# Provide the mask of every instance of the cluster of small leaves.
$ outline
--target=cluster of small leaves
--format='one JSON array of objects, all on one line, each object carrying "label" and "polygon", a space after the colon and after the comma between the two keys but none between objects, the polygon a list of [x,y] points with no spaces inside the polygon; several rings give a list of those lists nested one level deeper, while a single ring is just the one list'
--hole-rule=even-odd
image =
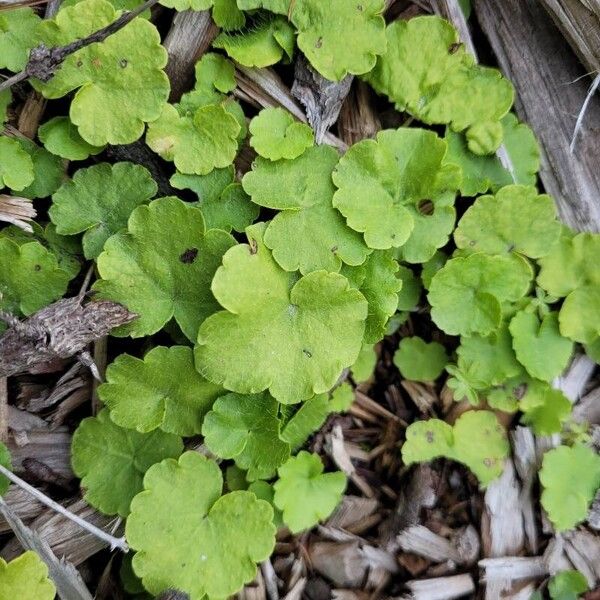
[{"label": "cluster of small leaves", "polygon": [[[540,156],[532,132],[512,115],[513,87],[497,70],[476,65],[448,23],[434,16],[384,24],[384,0],[162,0],[164,6],[178,10],[209,10],[221,30],[213,45],[221,53],[205,53],[195,66],[195,85],[176,102],[168,103],[167,55],[156,27],[143,14],[108,38],[71,54],[48,82],[31,81],[47,100],[70,97],[70,106],[38,127],[37,141],[0,135],[0,186],[28,199],[51,198],[48,225],[29,234],[10,226],[0,230],[0,309],[25,316],[65,295],[84,258],[96,265],[95,296],[122,303],[138,317],[112,334],[146,339],[144,356],[121,354],[110,364],[98,394],[106,408],[81,422],[73,437],[72,463],[88,502],[102,512],[126,518],[126,538],[135,553],[130,568],[152,595],[174,587],[196,600],[229,597],[254,578],[257,565],[272,553],[277,526],[300,532],[329,517],[345,491],[346,479],[342,472],[326,472],[321,457],[301,449],[332,413],[348,411],[354,399],[353,384],[370,378],[378,358],[373,346],[416,314],[428,313],[438,330],[402,337],[393,360],[402,378],[437,387],[445,370],[456,400],[515,413],[539,435],[559,434],[570,418],[571,402],[550,384],[566,367],[577,343],[600,359],[599,235],[571,233],[557,222],[552,199],[534,189]],[[264,108],[248,122],[236,98],[236,67],[263,67],[291,61],[299,49],[318,72],[332,81],[356,74],[420,123],[383,131],[350,147],[343,155],[330,145],[316,145],[313,131],[282,108]],[[408,426],[401,454],[406,465],[442,457],[465,464],[485,486],[501,473],[509,447],[503,427],[490,410],[468,410],[451,425],[437,418]],[[0,11],[0,69],[21,70],[33,45],[65,45],[114,21],[133,1],[68,0],[54,18],[42,20],[31,7]],[[542,502],[557,530],[568,529],[582,520],[600,483],[600,458],[579,442],[547,452],[541,472]],[[106,145],[129,144],[145,135],[144,144],[172,166],[171,186],[194,192],[156,198],[159,188],[147,168],[129,162],[107,163]],[[233,163],[245,143],[258,154],[243,177]],[[217,462],[189,449],[201,435],[204,446],[226,466],[225,482]],[[456,226],[456,196],[476,197],[463,214]],[[11,94],[1,93],[0,112],[3,123],[10,115]],[[27,575],[27,587],[47,576],[40,572]],[[0,599],[3,579],[13,563],[0,565]],[[445,125],[443,138],[426,125]],[[69,167],[67,178],[64,160],[89,162]],[[27,569],[13,567],[13,580]],[[502,144],[503,162],[493,153]]]}]

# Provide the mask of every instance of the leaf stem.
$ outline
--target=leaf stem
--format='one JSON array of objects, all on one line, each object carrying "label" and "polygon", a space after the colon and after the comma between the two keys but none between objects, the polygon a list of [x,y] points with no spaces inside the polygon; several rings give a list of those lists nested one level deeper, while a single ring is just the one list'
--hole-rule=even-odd
[{"label": "leaf stem", "polygon": [[129,547],[124,537],[117,538],[107,533],[101,529],[81,518],[50,498],[40,491],[27,483],[2,465],[0,465],[0,474],[4,476],[37,499],[38,501],[72,521],[93,535],[110,545],[111,550],[118,549],[126,553],[129,551]]}]

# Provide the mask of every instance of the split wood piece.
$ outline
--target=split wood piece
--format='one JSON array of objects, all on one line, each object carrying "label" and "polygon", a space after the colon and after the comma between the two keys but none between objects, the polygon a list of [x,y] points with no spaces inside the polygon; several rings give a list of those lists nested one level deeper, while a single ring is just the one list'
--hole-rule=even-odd
[{"label": "split wood piece", "polygon": [[347,530],[351,529],[363,520],[373,515],[380,507],[379,502],[373,498],[366,498],[359,496],[345,495],[341,502],[327,521],[327,526]]},{"label": "split wood piece", "polygon": [[[65,600],[92,600],[92,596],[87,588],[75,566],[63,557],[60,561],[45,538],[36,531],[29,529],[9,506],[4,499],[0,498],[0,512],[4,518],[10,525],[19,541],[19,545],[26,549],[35,551],[46,564],[48,568],[49,575],[56,587],[59,597]],[[17,555],[21,553],[20,546],[17,550]]]},{"label": "split wood piece", "polygon": [[91,342],[104,336],[113,328],[133,321],[137,317],[120,304],[108,300],[93,301],[83,305],[79,296],[58,301],[42,309],[24,321],[5,315],[0,317],[9,322],[9,327],[0,340],[0,376],[5,377],[21,373],[31,372],[34,368],[82,353]]},{"label": "split wood piece", "polygon": [[517,479],[512,459],[507,458],[501,476],[490,483],[485,491],[484,502],[485,506],[483,514],[481,527],[482,531],[483,553],[485,557],[492,557],[510,556],[519,554],[524,544],[525,534],[523,524],[521,498],[521,489]]},{"label": "split wood piece", "polygon": [[332,581],[335,586],[343,588],[361,588],[366,575],[368,567],[365,563],[359,551],[359,541],[353,541],[344,543],[328,542],[317,542],[312,544],[309,549],[310,563],[315,571]]},{"label": "split wood piece", "polygon": [[521,482],[520,504],[527,547],[531,554],[537,554],[539,547],[539,534],[533,495],[533,487],[537,479],[537,473],[539,469],[539,464],[536,452],[535,437],[531,429],[527,427],[519,426],[510,434],[512,443],[514,464]]},{"label": "split wood piece", "polygon": [[307,119],[314,131],[316,143],[321,144],[327,131],[337,120],[343,103],[350,90],[353,79],[353,75],[348,75],[338,82],[326,79],[311,66],[303,54],[297,57],[295,65],[295,75],[291,93],[305,108]]},{"label": "split wood piece", "polygon": [[418,555],[438,563],[450,561],[456,565],[473,565],[479,556],[480,547],[479,534],[471,524],[466,527],[453,533],[450,539],[435,533],[423,525],[415,525],[404,530],[398,537],[399,546],[404,551]]},{"label": "split wood piece", "polygon": [[302,577],[290,587],[288,592],[283,598],[283,600],[302,600],[304,597],[304,591],[306,587],[307,581],[307,577]]},{"label": "split wood piece", "polygon": [[373,105],[372,98],[372,94],[367,84],[356,79],[349,94],[342,105],[338,121],[338,129],[341,139],[350,146],[364,139],[369,139],[374,137],[381,128],[381,122]]},{"label": "split wood piece", "polygon": [[[280,106],[284,108],[300,121],[306,123],[307,119],[304,112],[280,78],[272,69],[266,68],[260,69],[244,67],[237,64],[235,75],[238,87],[233,93],[241,99],[248,97],[263,108]],[[324,137],[324,141],[342,151],[347,150],[347,145],[341,140],[328,132]]]},{"label": "split wood piece", "polygon": [[[11,509],[15,515],[25,522],[29,522],[39,516],[43,511],[45,507],[43,505],[24,490],[12,483],[7,492],[3,495],[3,499]],[[0,535],[11,531],[11,527],[4,517],[0,516]]]},{"label": "split wood piece", "polygon": [[175,14],[172,24],[163,43],[168,53],[168,62],[165,70],[171,82],[171,91],[170,100],[174,102],[179,101],[182,93],[190,89],[193,83],[195,64],[210,46],[219,31],[212,19],[210,11],[198,11],[186,10]]},{"label": "split wood piece", "polygon": [[562,536],[556,536],[550,539],[543,555],[543,559],[548,574],[553,575],[559,572],[572,569],[573,565],[568,559],[565,553],[565,542]]},{"label": "split wood piece", "polygon": [[260,568],[269,600],[279,600],[278,583],[280,583],[278,579],[270,559],[267,559],[260,564]]},{"label": "split wood piece", "polygon": [[[30,525],[31,529],[47,542],[55,554],[62,557],[77,566],[101,550],[109,547],[109,543],[99,538],[79,525],[47,507]],[[84,500],[77,500],[66,504],[65,508],[88,523],[112,535],[120,519],[103,515],[91,507]],[[5,560],[11,560],[20,554],[20,550],[16,540],[11,540],[4,547],[0,553]]]},{"label": "split wood piece", "polygon": [[267,595],[263,577],[260,570],[258,570],[255,579],[236,594],[236,600],[267,600]]},{"label": "split wood piece", "polygon": [[475,592],[475,585],[472,577],[468,574],[462,574],[453,576],[408,581],[406,585],[412,593],[410,597],[414,600],[451,600],[464,597]]},{"label": "split wood piece", "polygon": [[478,565],[483,571],[483,580],[490,589],[498,590],[496,598],[501,597],[500,594],[510,590],[513,584],[521,580],[539,579],[545,577],[548,571],[544,558],[540,556],[535,557],[512,557],[486,558],[479,561]]},{"label": "split wood piece", "polygon": [[576,231],[600,231],[600,204],[597,200],[600,195],[600,138],[596,133],[600,124],[600,101],[591,101],[575,154],[571,154],[569,147],[575,122],[587,92],[587,82],[580,77],[585,73],[569,46],[539,3],[534,0],[475,0],[473,4],[482,29],[487,36],[504,73],[514,84],[518,92],[515,105],[520,118],[531,126],[541,145],[541,166],[540,175],[546,191],[554,197],[561,219]]},{"label": "split wood piece", "polygon": [[584,0],[541,0],[541,3],[548,12],[581,61],[592,75],[600,71],[600,4],[595,0],[588,2]]},{"label": "split wood piece", "polygon": [[12,405],[8,405],[8,427],[16,434],[37,429],[40,430],[48,430],[49,428],[48,422],[42,418],[29,412],[19,409]]},{"label": "split wood piece", "polygon": [[0,221],[12,224],[32,234],[33,230],[31,223],[37,215],[36,211],[31,200],[19,197],[0,194]]},{"label": "split wood piece", "polygon": [[70,479],[74,477],[71,467],[70,459],[71,436],[65,429],[52,431],[38,429],[25,432],[12,432],[7,445],[11,455],[12,462],[15,472],[20,473],[24,472],[23,459],[33,458],[43,463],[63,477]]},{"label": "split wood piece", "polygon": [[96,415],[99,411],[102,405],[97,392],[100,382],[105,380],[105,376],[108,359],[108,336],[104,336],[93,342],[93,359],[100,375],[100,379],[93,378],[92,383],[92,395],[91,393],[92,411],[93,415]]},{"label": "split wood piece", "polygon": [[584,393],[589,382],[596,368],[596,363],[584,354],[577,354],[569,366],[564,373],[553,382],[553,387],[562,391],[572,404],[576,404]]},{"label": "split wood piece", "polygon": [[592,424],[600,424],[600,387],[593,390],[587,394],[574,406],[572,415],[574,420],[579,423],[586,422]]},{"label": "split wood piece", "polygon": [[[406,380],[402,380],[401,383],[402,388],[406,391],[410,398],[416,406],[421,414],[426,414],[431,415],[433,411],[433,407],[438,403],[438,399],[431,386],[426,384]],[[452,406],[456,405],[452,397]]]}]

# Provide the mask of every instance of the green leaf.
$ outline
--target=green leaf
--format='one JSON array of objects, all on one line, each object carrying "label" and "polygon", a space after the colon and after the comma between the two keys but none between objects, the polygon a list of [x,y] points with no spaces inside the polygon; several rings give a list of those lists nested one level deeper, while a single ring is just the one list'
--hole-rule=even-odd
[{"label": "green leaf", "polygon": [[531,186],[535,185],[540,164],[540,150],[535,135],[529,126],[523,123],[519,123],[517,117],[512,113],[508,113],[501,119],[504,135],[504,146],[512,167],[512,175],[509,182]]},{"label": "green leaf", "polygon": [[73,179],[63,184],[53,196],[53,204],[49,211],[49,215],[59,234],[72,235],[84,232],[82,243],[85,257],[89,259],[98,258],[107,239],[127,226],[128,218],[136,207],[149,201],[156,193],[158,188],[149,171],[144,167],[128,162],[121,162],[112,165],[103,163],[79,170],[74,174]]},{"label": "green leaf", "polygon": [[[387,28],[388,52],[378,59],[375,67],[365,78],[378,93],[387,95],[399,111],[405,111],[427,124],[449,124],[454,131],[461,131],[476,126],[477,137],[480,142],[485,131],[489,132],[497,130],[497,124],[507,113],[513,102],[514,90],[509,81],[503,77],[498,70],[476,65],[474,59],[460,42],[458,34],[450,23],[438,16],[423,16],[407,20],[394,20]],[[494,150],[493,145],[484,144],[482,148],[486,154]]]},{"label": "green leaf", "polygon": [[595,451],[583,445],[578,444],[572,447],[560,446],[549,451],[544,455],[539,477],[543,488],[541,503],[554,527],[559,532],[571,529],[586,518],[589,506],[600,486],[600,458]]},{"label": "green leaf", "polygon": [[519,403],[519,408],[523,412],[522,423],[532,426],[536,435],[546,436],[561,432],[563,425],[570,415],[572,408],[571,403],[561,390],[551,388],[546,382],[532,380],[527,384],[525,393]]},{"label": "green leaf", "polygon": [[[0,441],[0,465],[12,471],[12,466],[10,453],[7,447]],[[0,497],[5,494],[8,490],[10,485],[10,480],[6,477],[4,475],[0,475]]]},{"label": "green leaf", "polygon": [[[462,182],[459,190],[463,196],[475,196],[491,189],[494,191],[503,186],[514,182],[497,157],[488,155],[480,156],[473,153],[468,149],[464,134],[453,132],[448,126],[444,138],[448,145],[447,160],[461,167],[462,173]],[[505,119],[512,115],[506,115]]]},{"label": "green leaf", "polygon": [[[84,140],[95,147],[107,144],[128,144],[142,136],[145,124],[158,118],[169,94],[169,81],[163,69],[167,62],[167,52],[160,44],[160,33],[149,20],[137,18],[103,41],[87,46],[67,57],[49,82],[43,83],[35,79],[31,82],[46,98],[55,99],[77,90],[70,106],[70,117]],[[61,46],[88,35],[113,22],[118,15],[113,6],[105,0],[84,0],[73,6],[63,8],[52,20],[44,20],[40,25],[41,41],[49,47]]]},{"label": "green leaf", "polygon": [[456,351],[458,359],[457,365],[461,372],[467,376],[473,387],[479,390],[502,384],[507,380],[523,374],[523,370],[518,361],[512,346],[512,339],[507,326],[504,322],[499,329],[485,336],[476,334],[461,337],[460,344]]},{"label": "green leaf", "polygon": [[0,68],[5,68],[10,71],[17,72],[23,70],[27,63],[30,49],[37,45],[39,38],[38,27],[41,21],[32,8],[28,7],[10,9],[1,11],[0,18]]},{"label": "green leaf", "polygon": [[574,570],[566,570],[558,573],[552,577],[548,585],[551,600],[576,600],[589,589],[588,583],[584,575],[578,571]]},{"label": "green leaf", "polygon": [[237,150],[237,137],[241,127],[234,117],[221,105],[210,104],[197,108],[192,116],[181,116],[173,105],[164,105],[162,113],[158,119],[149,124],[146,139],[148,146],[165,160],[172,161],[181,173],[204,175],[216,168],[228,167],[234,160]]},{"label": "green leaf", "polygon": [[177,458],[183,450],[183,444],[180,438],[172,434],[159,431],[144,434],[122,428],[111,421],[108,410],[102,410],[97,416],[83,419],[72,437],[72,464],[74,473],[80,478],[86,501],[105,514],[118,514],[125,518],[129,513],[131,500],[142,488],[142,481],[144,474],[149,467],[165,458]]},{"label": "green leaf", "polygon": [[30,156],[22,147],[18,140],[4,136],[0,136],[0,187],[5,186],[17,191],[23,190],[33,182],[34,176],[33,162]]},{"label": "green leaf", "polygon": [[179,11],[190,10],[199,11],[206,10],[212,7],[214,0],[161,0],[160,4],[169,8],[173,8]]},{"label": "green leaf", "polygon": [[557,312],[548,312],[541,321],[536,313],[525,311],[519,311],[512,319],[510,323],[510,332],[513,338],[513,345],[517,358],[531,376],[542,380],[549,381],[560,375],[567,365],[573,352],[573,345],[571,341],[561,336],[559,329],[558,316]]},{"label": "green leaf", "polygon": [[288,443],[293,450],[301,447],[314,432],[320,429],[327,417],[335,408],[329,400],[326,394],[319,394],[301,404],[299,408],[287,422],[280,433],[280,438],[284,441]]},{"label": "green leaf", "polygon": [[323,473],[324,467],[319,456],[302,450],[297,456],[291,458],[278,470],[279,478],[274,485],[274,503],[283,513],[283,520],[292,533],[297,533],[305,529],[311,528],[319,522],[329,517],[340,501],[346,486],[346,476],[341,472]]},{"label": "green leaf", "polygon": [[65,294],[71,276],[59,267],[56,256],[36,241],[25,243],[20,245],[7,238],[1,237],[0,242],[0,309],[16,315],[21,314],[28,316],[32,314]]},{"label": "green leaf", "polygon": [[224,254],[235,242],[228,233],[217,230],[205,231],[204,221],[200,211],[175,198],[164,198],[136,208],[130,216],[127,232],[120,232],[108,239],[98,261],[98,268],[101,278],[94,287],[102,297],[122,303],[139,316],[133,323],[113,331],[113,335],[140,337],[157,332],[173,317],[190,341],[196,337],[200,323],[217,309],[218,305],[210,290],[210,284]]},{"label": "green leaf", "polygon": [[[370,248],[380,249],[399,247],[406,243],[416,223],[408,206],[418,207],[421,201],[437,197],[445,191],[457,189],[460,182],[460,172],[456,166],[445,162],[446,144],[435,133],[421,129],[401,129],[380,131],[375,140],[364,140],[352,146],[342,158],[333,174],[333,181],[338,188],[332,203],[346,217],[348,225],[354,230],[364,233],[365,241]],[[368,211],[365,208],[365,198],[369,199]]]},{"label": "green leaf", "polygon": [[600,304],[597,300],[600,296],[600,283],[589,285],[583,285],[569,294],[562,305],[559,315],[560,333],[574,341],[586,344],[594,342],[600,335]]},{"label": "green leaf", "polygon": [[0,557],[0,600],[53,600],[56,594],[55,586],[48,576],[48,569],[46,565],[34,551],[27,551],[8,563]]},{"label": "green leaf", "polygon": [[202,429],[206,444],[211,452],[222,459],[234,459],[237,466],[248,471],[247,480],[272,478],[279,467],[286,461],[290,454],[290,445],[279,438],[280,422],[278,415],[279,404],[268,393],[264,392],[260,394],[244,395],[230,393],[221,397],[215,402],[211,411],[206,415]]},{"label": "green leaf", "polygon": [[216,600],[225,598],[237,592],[256,576],[256,565],[269,557],[275,545],[275,530],[272,507],[265,500],[258,500],[252,492],[235,491],[220,497],[223,484],[221,472],[215,463],[195,452],[185,452],[178,461],[168,459],[151,467],[144,478],[144,490],[134,498],[126,526],[126,537],[131,547],[137,552],[133,559],[134,572],[143,580],[144,586],[150,593],[157,594],[170,588],[187,593],[191,600]]},{"label": "green leaf", "polygon": [[53,154],[69,160],[84,160],[91,156],[98,154],[103,150],[104,146],[94,146],[85,141],[80,135],[77,129],[68,117],[55,117],[40,126],[38,130],[38,136],[46,149]]},{"label": "green leaf", "polygon": [[511,185],[503,188],[494,196],[483,196],[477,199],[462,217],[453,235],[458,248],[466,249],[470,252],[485,252],[491,254],[520,253],[531,258],[539,258],[548,254],[560,238],[561,226],[556,217],[556,210],[552,198],[545,194],[539,195],[534,187]]},{"label": "green leaf", "polygon": [[213,0],[214,4],[212,12],[213,19],[220,28],[226,31],[241,29],[246,23],[246,18],[244,13],[237,7],[236,0]]},{"label": "green leaf", "polygon": [[223,31],[213,42],[214,47],[224,49],[227,54],[238,63],[247,67],[265,67],[273,65],[284,59],[291,60],[295,46],[294,31],[285,18],[274,16],[270,18],[260,17],[244,30],[232,33]]},{"label": "green leaf", "polygon": [[237,0],[237,5],[239,9],[246,11],[263,8],[276,14],[287,15],[290,7],[290,0]]},{"label": "green leaf", "polygon": [[332,391],[329,405],[332,412],[343,413],[349,410],[355,399],[355,392],[351,385],[347,382],[343,382]]},{"label": "green leaf", "polygon": [[221,169],[216,169],[205,175],[193,175],[177,172],[171,176],[170,183],[173,187],[180,190],[187,189],[192,190],[198,198],[200,207],[206,203],[218,202],[225,189],[235,181],[234,165],[233,164]]},{"label": "green leaf", "polygon": [[400,371],[403,378],[415,381],[433,381],[439,377],[443,372],[448,361],[448,357],[444,348],[441,344],[434,342],[427,343],[421,338],[416,336],[414,337],[406,337],[401,340],[398,349],[394,355],[393,361]]},{"label": "green leaf", "polygon": [[12,101],[12,96],[10,88],[4,90],[0,92],[0,124],[4,124],[8,118],[8,108]]},{"label": "green leaf", "polygon": [[449,260],[436,274],[431,281],[428,297],[431,307],[431,316],[436,325],[447,333],[454,335],[470,335],[474,333],[486,335],[499,328],[502,317],[502,303],[518,300],[528,292],[533,273],[530,265],[518,255],[494,256],[478,253],[464,258],[460,257]]},{"label": "green leaf", "polygon": [[368,380],[372,375],[377,363],[377,353],[372,344],[365,344],[361,349],[359,356],[351,368],[352,377],[357,384]]},{"label": "green leaf", "polygon": [[422,288],[421,282],[411,269],[403,265],[399,265],[399,269],[396,275],[402,282],[402,286],[398,294],[398,310],[405,311],[412,311],[418,304],[421,296]]},{"label": "green leaf", "polygon": [[422,266],[421,279],[423,286],[427,289],[429,289],[432,280],[435,274],[446,264],[448,257],[443,251],[436,251],[436,253]]},{"label": "green leaf", "polygon": [[200,328],[195,354],[197,369],[208,379],[221,384],[227,389],[241,393],[257,393],[267,389],[280,403],[294,403],[327,391],[334,385],[342,371],[356,360],[361,346],[367,312],[367,302],[357,290],[351,289],[346,278],[338,274],[316,271],[298,279],[296,275],[283,271],[275,262],[263,241],[265,225],[260,223],[247,228],[248,244],[240,244],[229,250],[223,258],[223,266],[217,270],[212,283],[212,292],[224,309],[206,319]]},{"label": "green leaf", "polygon": [[33,181],[25,188],[19,191],[19,196],[31,199],[50,197],[59,187],[65,178],[65,166],[61,158],[52,154],[43,148],[26,139],[19,139],[18,141],[22,149],[29,154],[33,165],[34,177]]},{"label": "green leaf", "polygon": [[377,55],[382,55],[386,51],[385,24],[382,14],[386,5],[383,0],[363,0],[359,4],[345,0],[330,0],[326,2],[319,0],[295,0],[294,4],[286,2],[289,6],[290,19],[298,31],[298,45],[315,69],[326,78],[335,81],[339,81],[349,74],[359,75],[370,71],[375,64]]},{"label": "green leaf", "polygon": [[403,461],[407,465],[417,462],[428,461],[438,457],[444,457],[461,462],[467,466],[477,477],[484,488],[502,472],[505,459],[509,452],[509,446],[504,430],[498,422],[493,412],[487,411],[467,411],[460,416],[453,427],[443,421],[436,419],[415,422],[408,427],[406,433],[406,440],[402,448]]},{"label": "green leaf", "polygon": [[329,146],[317,146],[307,150],[295,160],[282,160],[274,163],[261,157],[256,160],[251,171],[244,176],[242,184],[254,203],[267,208],[281,210],[268,225],[264,238],[265,243],[273,252],[273,257],[286,271],[300,270],[303,275],[322,268],[333,273],[339,271],[342,264],[361,265],[371,251],[364,243],[360,235],[345,225],[343,218],[331,204],[335,189],[330,177],[339,159],[337,151]]},{"label": "green leaf", "polygon": [[222,388],[206,380],[194,369],[192,349],[184,346],[163,347],[159,346],[149,351],[142,360],[123,353],[107,367],[106,382],[98,387],[99,398],[111,409],[110,418],[120,426],[143,432],[148,432],[160,427],[164,431],[187,437],[200,433],[205,416],[218,396],[223,393]]},{"label": "green leaf", "polygon": [[473,124],[466,132],[465,136],[469,150],[475,154],[480,155],[484,155],[491,154],[497,151],[502,142],[503,136],[503,129],[501,123],[496,121],[484,121]]},{"label": "green leaf", "polygon": [[402,280],[397,277],[398,263],[394,260],[390,251],[375,251],[367,257],[363,265],[356,267],[347,267],[341,271],[349,280],[351,284],[363,294],[369,305],[364,338],[364,343],[376,343],[384,337],[388,320],[395,313],[398,306],[398,294],[402,285]]},{"label": "green leaf", "polygon": [[263,109],[250,123],[249,130],[251,134],[250,144],[260,156],[275,161],[282,159],[290,160],[298,157],[307,149],[314,145],[314,137],[311,127],[296,120],[289,112],[282,108],[276,107]]}]

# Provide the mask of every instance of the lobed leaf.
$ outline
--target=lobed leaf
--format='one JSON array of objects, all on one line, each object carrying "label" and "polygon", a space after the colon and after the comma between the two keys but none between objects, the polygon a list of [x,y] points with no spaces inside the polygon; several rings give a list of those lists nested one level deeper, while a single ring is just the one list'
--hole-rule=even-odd
[{"label": "lobed leaf", "polygon": [[545,382],[532,380],[526,384],[526,391],[519,403],[519,407],[523,414],[521,422],[532,427],[536,435],[546,436],[562,432],[563,424],[571,416],[572,407],[571,403],[561,390],[554,389]]},{"label": "lobed leaf", "polygon": [[167,432],[187,437],[200,433],[205,416],[217,398],[223,391],[221,387],[205,380],[194,368],[192,349],[184,346],[163,347],[157,346],[148,352],[142,360],[123,353],[107,367],[106,382],[99,386],[98,393],[100,398],[110,410],[110,418],[119,426],[143,432],[149,432],[159,428]]},{"label": "lobed leaf", "polygon": [[5,186],[17,191],[21,191],[27,188],[34,180],[34,173],[33,162],[30,156],[23,148],[17,139],[10,138],[2,135],[0,138],[0,186]]},{"label": "lobed leaf", "polygon": [[38,44],[39,40],[38,28],[41,20],[32,8],[26,6],[0,11],[0,68],[5,68],[13,72],[23,71],[27,63],[30,50]]},{"label": "lobed leaf", "polygon": [[328,517],[336,507],[341,498],[346,486],[346,476],[341,472],[323,473],[324,467],[319,456],[302,450],[297,456],[289,458],[285,464],[278,469],[279,478],[274,485],[274,504],[283,512],[283,520],[293,534],[309,528]]},{"label": "lobed leaf", "polygon": [[415,336],[402,338],[393,359],[394,363],[398,368],[403,378],[415,381],[433,381],[441,375],[448,361],[448,357],[444,348],[441,344],[434,342],[426,343],[421,337]]},{"label": "lobed leaf", "polygon": [[47,151],[68,160],[84,160],[94,155],[98,154],[103,150],[104,146],[95,146],[90,144],[83,139],[75,126],[68,117],[55,117],[49,120],[38,128],[38,136],[44,145]]},{"label": "lobed leaf", "polygon": [[34,551],[27,551],[7,563],[4,559],[0,558],[0,600],[43,600],[54,600],[57,590],[48,575],[48,567]]},{"label": "lobed leaf", "polygon": [[94,287],[101,297],[122,303],[139,316],[134,322],[113,331],[113,335],[140,337],[157,332],[173,317],[184,333],[190,340],[195,338],[201,322],[219,307],[210,289],[210,284],[226,250],[236,243],[231,236],[220,230],[205,230],[204,220],[200,211],[175,198],[164,198],[136,208],[129,219],[127,231],[118,233],[108,239],[98,259],[98,268],[101,278]]},{"label": "lobed leaf", "polygon": [[127,222],[132,212],[137,206],[147,203],[156,193],[158,188],[149,171],[144,167],[128,162],[120,162],[112,165],[103,163],[76,171],[71,180],[63,184],[53,195],[53,203],[49,211],[49,215],[56,228],[57,233],[64,235],[73,235],[83,232],[83,251],[86,258],[93,259],[99,256],[107,239],[127,226]]},{"label": "lobed leaf", "polygon": [[256,563],[268,559],[275,545],[275,527],[273,523],[273,510],[267,501],[257,499],[251,491],[236,491],[220,496],[223,484],[221,472],[215,463],[195,452],[185,452],[178,460],[168,459],[151,467],[144,478],[144,490],[134,498],[126,525],[126,537],[132,548],[137,551],[133,559],[133,569],[150,593],[157,594],[171,588],[187,593],[191,600],[215,600],[225,598],[238,591],[256,576]]},{"label": "lobed leaf", "polygon": [[159,430],[149,433],[142,433],[122,428],[111,421],[108,410],[102,410],[97,416],[83,419],[72,437],[72,464],[74,473],[80,478],[86,501],[105,514],[118,514],[124,518],[129,514],[131,500],[143,488],[142,481],[145,472],[154,464],[166,458],[177,458],[183,450],[183,443],[179,437]]},{"label": "lobed leaf", "polygon": [[224,309],[206,319],[201,325],[195,350],[196,368],[206,377],[232,391],[243,393],[257,393],[268,389],[275,399],[283,403],[295,403],[332,388],[343,369],[351,365],[357,357],[361,346],[367,313],[367,302],[357,290],[351,289],[346,278],[338,274],[316,271],[298,279],[296,275],[283,271],[273,259],[263,240],[265,225],[260,223],[247,228],[248,244],[237,245],[225,254],[222,265],[215,274],[211,288],[216,298]]}]

